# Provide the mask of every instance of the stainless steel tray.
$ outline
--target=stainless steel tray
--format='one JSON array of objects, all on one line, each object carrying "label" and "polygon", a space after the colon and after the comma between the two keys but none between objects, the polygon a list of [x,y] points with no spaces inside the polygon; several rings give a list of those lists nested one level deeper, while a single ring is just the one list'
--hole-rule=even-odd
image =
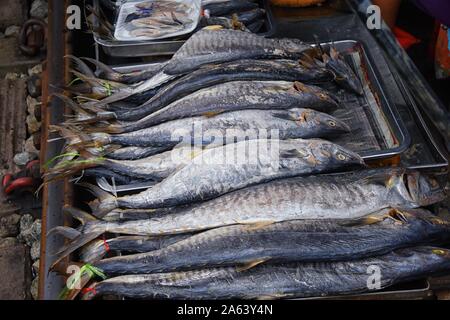
[{"label": "stainless steel tray", "polygon": [[[93,34],[95,42],[100,46],[107,55],[114,57],[144,57],[155,56],[172,55],[183,45],[190,35],[185,36],[180,38],[157,41],[140,41],[126,42],[107,39],[102,38],[101,36],[94,32]],[[270,36],[273,32],[273,17],[267,0],[257,0],[260,2],[260,6],[266,10],[266,22],[264,27],[264,31],[258,34],[265,36]],[[100,8],[100,0],[94,0],[94,9]]]},{"label": "stainless steel tray", "polygon": [[398,156],[406,150],[411,144],[411,139],[392,99],[383,88],[379,77],[371,62],[370,52],[359,42],[351,40],[346,40],[322,45],[326,47],[332,45],[340,52],[356,72],[364,87],[364,95],[360,97],[341,90],[338,96],[342,102],[342,108],[333,115],[346,121],[352,129],[351,133],[331,140],[358,153],[367,161],[385,159]]}]

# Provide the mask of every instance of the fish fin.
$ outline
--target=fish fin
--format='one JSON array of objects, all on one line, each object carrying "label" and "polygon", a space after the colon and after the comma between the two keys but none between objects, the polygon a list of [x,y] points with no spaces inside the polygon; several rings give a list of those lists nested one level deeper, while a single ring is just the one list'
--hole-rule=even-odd
[{"label": "fish fin", "polygon": [[59,226],[52,229],[48,232],[47,236],[50,236],[56,234],[61,235],[66,238],[70,240],[74,240],[75,239],[81,235],[81,232],[75,229],[67,227]]},{"label": "fish fin", "polygon": [[92,64],[96,67],[95,74],[98,77],[103,78],[114,81],[121,82],[124,75],[118,72],[117,72],[107,65],[95,59],[94,59],[87,57],[83,57],[80,59],[87,61]]},{"label": "fish fin", "polygon": [[76,208],[68,206],[63,207],[63,213],[70,215],[84,225],[89,222],[91,222],[98,221],[98,219],[92,215],[86,212]]},{"label": "fish fin", "polygon": [[298,120],[293,117],[291,113],[287,111],[273,111],[272,114],[273,117],[278,118],[283,120],[296,121],[294,120]]},{"label": "fish fin", "polygon": [[309,154],[303,154],[300,150],[296,149],[292,149],[290,150],[285,150],[280,152],[280,157],[283,158],[298,158],[302,159],[306,158],[310,156]]},{"label": "fish fin", "polygon": [[262,229],[271,225],[277,222],[271,221],[264,221],[262,222],[255,223],[249,224],[247,225],[247,229],[252,231]]},{"label": "fish fin", "polygon": [[211,26],[207,26],[203,28],[203,30],[214,31],[223,30],[224,28],[223,26],[219,25],[209,25]]},{"label": "fish fin", "polygon": [[236,268],[237,271],[240,272],[246,271],[253,268],[270,260],[270,258],[264,258],[256,260],[244,264]]},{"label": "fish fin", "polygon": [[225,110],[218,110],[216,111],[212,111],[203,113],[203,116],[208,118],[212,118],[216,116],[225,112]]},{"label": "fish fin", "polygon": [[77,70],[79,71],[84,75],[88,77],[94,78],[96,77],[93,71],[79,58],[75,56],[68,54],[70,55],[66,55],[64,58],[70,59],[74,64]]},{"label": "fish fin", "polygon": [[87,233],[83,233],[78,237],[73,240],[68,244],[66,245],[65,250],[62,251],[55,255],[55,259],[53,263],[51,265],[49,269],[49,271],[53,271],[57,267],[59,263],[71,254],[88,243],[100,236],[104,233],[103,229],[102,231]]},{"label": "fish fin", "polygon": [[116,197],[103,190],[98,187],[91,184],[85,183],[80,183],[77,185],[84,187],[95,196],[98,198],[88,204],[92,211],[95,217],[102,218],[108,213],[117,208],[118,206]]},{"label": "fish fin", "polygon": [[360,226],[376,224],[386,220],[386,219],[390,219],[398,223],[398,222],[403,223],[407,223],[408,219],[404,213],[397,209],[386,209],[381,211],[368,215],[364,217],[355,219],[348,222],[342,222],[341,225],[350,227],[355,226]]}]

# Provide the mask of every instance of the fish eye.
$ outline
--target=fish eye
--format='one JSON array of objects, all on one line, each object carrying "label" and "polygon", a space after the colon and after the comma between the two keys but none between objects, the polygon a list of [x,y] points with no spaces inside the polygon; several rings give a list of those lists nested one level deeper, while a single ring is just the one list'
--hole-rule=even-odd
[{"label": "fish eye", "polygon": [[327,123],[332,127],[336,127],[336,122],[332,120],[331,120]]},{"label": "fish eye", "polygon": [[337,159],[343,161],[347,159],[348,158],[344,155],[340,153],[338,154],[337,155]]}]

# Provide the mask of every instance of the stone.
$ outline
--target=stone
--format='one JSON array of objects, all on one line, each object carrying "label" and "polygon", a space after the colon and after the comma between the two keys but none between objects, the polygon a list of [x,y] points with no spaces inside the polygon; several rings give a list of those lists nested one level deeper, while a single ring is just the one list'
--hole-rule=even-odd
[{"label": "stone", "polygon": [[40,76],[42,74],[43,70],[43,66],[42,64],[38,64],[33,67],[29,69],[28,70],[28,75],[31,76],[36,75]]},{"label": "stone", "polygon": [[[25,300],[30,296],[28,290],[31,280],[31,266],[28,249],[24,244],[14,244],[3,247],[0,251],[0,276],[3,280],[0,286],[0,300]],[[5,277],[7,277],[7,281],[5,281]]]},{"label": "stone", "polygon": [[26,141],[24,145],[24,149],[26,153],[27,152],[36,155],[36,157],[39,157],[39,149],[38,151],[35,145],[34,136],[30,136]]},{"label": "stone", "polygon": [[36,277],[32,282],[31,284],[30,291],[31,296],[33,299],[34,300],[38,300],[39,296],[38,298],[39,281],[39,277]]},{"label": "stone", "polygon": [[32,261],[35,261],[39,259],[40,257],[40,241],[35,241],[32,245],[30,251],[30,253]]},{"label": "stone", "polygon": [[19,36],[21,31],[21,27],[14,25],[12,25],[7,28],[4,33],[5,37],[17,37]]},{"label": "stone", "polygon": [[41,122],[39,122],[36,118],[34,114],[29,114],[26,119],[28,132],[31,135],[41,130]]},{"label": "stone", "polygon": [[34,0],[32,3],[30,11],[30,16],[34,18],[43,19],[45,19],[48,15],[48,5],[47,1],[43,0]]},{"label": "stone", "polygon": [[0,238],[16,237],[19,233],[19,229],[18,225],[21,218],[20,215],[15,214],[11,214],[11,215],[4,217],[3,216],[0,220]]},{"label": "stone", "polygon": [[18,237],[18,239],[24,242],[30,247],[32,247],[33,243],[37,241],[40,241],[41,237],[41,220],[37,220],[33,222],[33,217],[30,215],[24,215],[21,220],[20,223],[20,233]]},{"label": "stone", "polygon": [[35,74],[34,74],[28,78],[27,81],[27,89],[30,96],[34,98],[41,96],[42,92],[42,84],[41,77]]},{"label": "stone", "polygon": [[0,239],[0,249],[5,247],[9,247],[17,245],[19,243],[17,239],[13,237],[7,237],[9,238]]},{"label": "stone", "polygon": [[40,263],[40,259],[39,259],[35,261],[32,266],[32,270],[34,274],[34,275],[38,275],[39,273]]},{"label": "stone", "polygon": [[13,160],[16,165],[20,167],[26,166],[29,162],[35,160],[37,157],[37,155],[32,153],[26,152],[25,152],[15,155],[14,160]]},{"label": "stone", "polygon": [[16,80],[20,78],[20,75],[17,73],[8,72],[5,76],[5,80]]}]

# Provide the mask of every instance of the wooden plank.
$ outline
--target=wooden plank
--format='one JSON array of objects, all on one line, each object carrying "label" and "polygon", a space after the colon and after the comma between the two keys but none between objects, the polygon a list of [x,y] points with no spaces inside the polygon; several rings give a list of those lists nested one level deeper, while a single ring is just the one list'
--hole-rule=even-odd
[{"label": "wooden plank", "polygon": [[17,25],[19,26],[23,24],[27,18],[27,13],[28,5],[26,4],[26,0],[0,0],[0,28],[5,28],[11,25]]},{"label": "wooden plank", "polygon": [[15,80],[0,80],[0,109],[1,113],[0,124],[0,163],[3,170],[14,171],[17,169],[13,161],[14,155],[23,151],[23,146],[26,139],[26,116],[27,112],[26,99],[26,79],[19,79]]}]

